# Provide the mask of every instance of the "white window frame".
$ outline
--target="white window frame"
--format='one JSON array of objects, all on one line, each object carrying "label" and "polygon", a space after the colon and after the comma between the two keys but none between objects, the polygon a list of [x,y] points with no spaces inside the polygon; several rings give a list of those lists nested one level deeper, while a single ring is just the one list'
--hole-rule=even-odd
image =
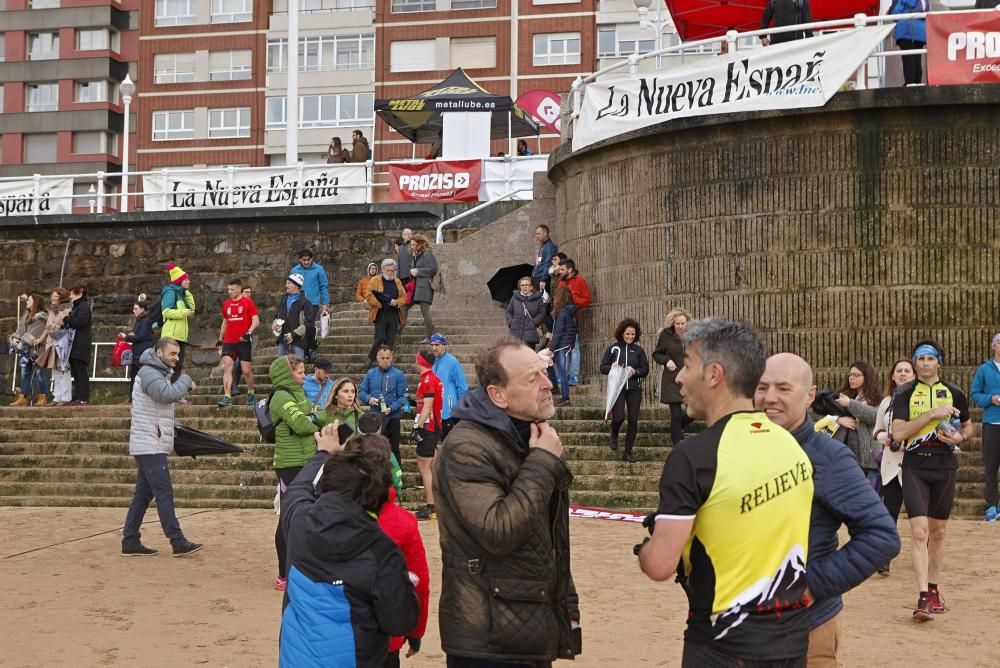
[{"label": "white window frame", "polygon": [[25,87],[25,111],[32,113],[54,111],[58,111],[59,103],[59,86],[57,82],[42,82],[38,83],[28,83]]},{"label": "white window frame", "polygon": [[[211,0],[211,15],[210,22],[213,24],[250,22],[253,18],[253,4],[252,0]],[[228,8],[236,11],[227,11],[226,3],[241,3],[242,7],[236,7]]]},{"label": "white window frame", "polygon": [[[48,31],[41,31],[28,33],[27,40],[27,54],[28,60],[53,60],[59,58],[60,37],[58,32]],[[44,50],[38,49],[32,49],[32,39],[36,38],[40,40],[44,37],[48,37],[48,49]]]},{"label": "white window frame", "polygon": [[[195,56],[193,52],[177,52],[173,53],[162,53],[154,55],[154,84],[186,83],[195,81],[195,66],[194,62]],[[177,56],[190,56],[191,69],[188,71],[179,72],[177,68]],[[159,58],[161,65],[167,63],[172,63],[172,67],[168,69],[165,65],[159,69],[156,68],[156,63]]]},{"label": "white window frame", "polygon": [[[344,93],[342,94],[310,95],[300,96],[299,107],[299,128],[309,128],[365,127],[374,125],[374,93]],[[280,129],[286,125],[286,116],[287,110],[286,97],[270,97],[267,102],[265,123],[267,129]],[[353,98],[354,115],[350,117],[343,116],[342,107],[348,98]],[[316,113],[315,118],[306,119],[307,108],[315,105]],[[361,115],[362,110],[366,112],[366,116]]]},{"label": "white window frame", "polygon": [[[566,33],[537,33],[532,36],[533,56],[533,66],[552,66],[581,64],[581,34],[577,32],[568,32]],[[537,39],[544,36],[546,49],[543,53],[539,51]],[[577,41],[577,50],[573,52],[567,51],[568,44],[573,41]],[[554,54],[552,46],[557,43],[562,43],[562,51]]]},{"label": "white window frame", "polygon": [[[78,103],[89,103],[108,102],[111,94],[108,80],[79,80],[74,82],[74,100]],[[94,89],[98,94],[97,99],[89,99]],[[87,100],[81,93],[86,92]],[[102,84],[95,88],[93,84]]]},{"label": "white window frame", "polygon": [[237,108],[217,108],[208,110],[209,120],[208,135],[210,139],[235,138],[245,138],[250,136],[250,119],[251,113],[249,107],[241,107]]},{"label": "white window frame", "polygon": [[[495,9],[497,6],[497,0],[452,0],[451,9],[456,10],[467,10],[490,9]],[[573,2],[577,2],[579,0],[572,0]]]},{"label": "white window frame", "polygon": [[[154,25],[157,27],[166,27],[196,24],[197,18],[194,7],[195,0],[155,0],[155,6]],[[186,8],[182,14],[168,14],[167,9],[172,7],[173,4],[183,4]]]},{"label": "white window frame", "polygon": [[375,6],[374,0],[336,0],[335,11],[350,11],[373,10]]},{"label": "white window frame", "polygon": [[[76,39],[76,51],[111,50],[113,41],[110,28],[80,28],[75,31]],[[93,37],[97,35],[102,36],[95,46]]]},{"label": "white window frame", "polygon": [[[375,60],[374,51],[374,33],[359,33],[357,34],[333,35],[300,38],[300,71],[308,72],[323,71],[373,69]],[[268,40],[267,59],[267,73],[288,72],[288,43],[286,38]],[[348,45],[357,46],[358,62],[341,64],[339,58],[341,46],[345,48],[345,54]],[[309,56],[311,49],[315,53],[311,63]],[[279,60],[278,64],[273,63],[275,58]],[[363,60],[366,55],[370,60]],[[332,54],[329,60],[327,54]]]},{"label": "white window frame", "polygon": [[435,0],[390,0],[391,4],[391,13],[396,14],[405,13],[428,12],[437,10]]},{"label": "white window frame", "polygon": [[[252,51],[247,49],[236,49],[210,52],[209,57],[210,68],[209,77],[209,81],[224,81],[249,80],[253,77],[251,72],[252,64]],[[227,53],[229,64],[227,69],[212,69],[211,63],[214,56],[220,56]],[[236,53],[245,52],[249,54],[250,65],[235,65]]]},{"label": "white window frame", "polygon": [[29,4],[29,9],[39,9],[60,8],[60,0],[31,0]]},{"label": "white window frame", "polygon": [[[194,109],[181,109],[177,110],[153,111],[153,120],[152,141],[173,141],[194,139]],[[172,121],[180,121],[174,123],[177,127],[171,127]],[[163,125],[158,129],[158,124]]]}]

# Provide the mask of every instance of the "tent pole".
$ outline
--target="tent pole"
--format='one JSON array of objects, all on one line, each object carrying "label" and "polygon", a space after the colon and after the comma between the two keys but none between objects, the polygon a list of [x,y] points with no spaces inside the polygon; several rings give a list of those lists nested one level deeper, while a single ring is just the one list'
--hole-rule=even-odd
[{"label": "tent pole", "polygon": [[415,160],[416,152],[416,145],[415,141],[410,145],[412,146],[411,159]]},{"label": "tent pole", "polygon": [[512,157],[516,157],[516,152],[514,148],[512,137],[512,132],[511,113],[509,110],[508,115],[508,155]]}]

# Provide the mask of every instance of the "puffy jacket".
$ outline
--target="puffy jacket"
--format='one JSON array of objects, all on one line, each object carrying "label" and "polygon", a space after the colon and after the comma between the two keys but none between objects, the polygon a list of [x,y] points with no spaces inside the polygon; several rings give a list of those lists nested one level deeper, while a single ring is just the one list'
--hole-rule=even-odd
[{"label": "puffy jacket", "polygon": [[600,362],[600,372],[605,375],[610,373],[613,362],[623,366],[631,366],[637,372],[628,378],[625,389],[631,390],[640,388],[642,379],[648,376],[650,369],[646,354],[642,347],[635,343],[629,344],[622,342],[614,342],[607,347]]},{"label": "puffy jacket", "polygon": [[73,329],[75,333],[70,353],[70,358],[89,362],[91,353],[92,341],[92,315],[90,303],[85,296],[72,302],[71,309],[65,320],[65,326]]},{"label": "puffy jacket", "polygon": [[[897,22],[894,32],[895,40],[909,39],[915,42],[926,43],[927,39],[926,32],[926,19],[907,19]],[[896,0],[887,13],[891,15],[917,13],[929,11],[929,0]]]},{"label": "puffy jacket", "polygon": [[133,359],[136,365],[140,363],[139,361],[144,353],[153,347],[154,339],[153,318],[151,314],[147,314],[137,319],[131,332],[127,333],[124,338],[128,342],[132,344],[132,349]]},{"label": "puffy jacket", "polygon": [[445,352],[442,356],[434,361],[432,370],[442,383],[443,389],[441,419],[448,420],[459,401],[469,390],[467,380],[461,364],[457,358],[449,352]]},{"label": "puffy jacket", "polygon": [[570,288],[573,298],[574,303],[580,311],[587,308],[592,302],[592,298],[589,286],[581,274],[577,273],[572,277],[566,277],[562,279],[562,284]]},{"label": "puffy jacket", "polygon": [[[405,636],[409,638],[420,639],[425,635],[429,609],[430,587],[430,578],[424,546],[415,515],[396,504],[397,494],[396,489],[390,489],[389,498],[380,510],[378,516],[378,522],[383,531],[395,542],[404,556],[408,570],[420,579],[414,589],[420,603],[420,613],[416,626]],[[404,643],[404,635],[390,638],[389,652],[398,651]]]},{"label": "puffy jacket", "polygon": [[[896,527],[885,506],[868,483],[855,458],[845,446],[820,432],[815,432],[812,420],[807,416],[804,423],[792,433],[813,464],[814,497],[811,514],[806,580],[816,602],[810,607],[810,628],[816,628],[836,615],[843,607],[842,594],[859,585],[899,553],[900,541]],[[842,523],[846,525],[852,538],[838,550],[838,531]]]},{"label": "puffy jacket", "polygon": [[867,470],[879,470],[879,465],[875,458],[875,454],[882,448],[874,439],[874,430],[877,417],[877,406],[873,406],[854,400],[850,400],[847,410],[858,422],[855,432],[858,450],[855,454],[861,467]]},{"label": "puffy jacket", "polygon": [[551,264],[552,259],[558,251],[557,246],[550,237],[538,247],[532,274],[532,279],[536,282],[549,282],[548,271]]},{"label": "puffy jacket", "polygon": [[317,306],[328,305],[330,302],[329,296],[328,279],[324,267],[314,261],[312,265],[308,268],[303,267],[300,263],[295,265],[288,274],[297,274],[303,275],[304,281],[302,291],[311,304]]},{"label": "puffy jacket", "polygon": [[[652,355],[654,361],[664,366],[661,378],[660,402],[664,404],[675,403],[682,403],[680,388],[676,381],[676,377],[683,365],[683,345],[674,328],[670,327],[662,330],[659,335],[656,347]],[[674,371],[669,371],[666,367],[667,361],[673,361],[676,367]]]},{"label": "puffy jacket", "polygon": [[324,411],[312,414],[313,407],[307,399],[301,386],[294,377],[285,356],[279,356],[270,364],[269,373],[274,388],[270,400],[269,414],[275,427],[275,444],[273,462],[273,469],[301,467],[317,452],[313,434],[330,421]]},{"label": "puffy jacket", "polygon": [[[405,403],[408,390],[405,374],[397,367],[391,366],[385,371],[377,366],[368,370],[358,389],[359,402],[365,406],[370,406],[369,402],[373,397],[383,399],[390,410],[388,419],[399,419],[403,416],[401,410]],[[370,410],[381,410],[376,407],[370,407]]]},{"label": "puffy jacket", "polygon": [[168,284],[161,289],[161,299],[160,306],[164,323],[160,333],[160,337],[168,337],[180,342],[187,342],[189,335],[189,320],[191,312],[195,310],[195,302],[191,292],[178,285]]},{"label": "puffy jacket", "polygon": [[526,343],[533,345],[538,343],[539,337],[537,329],[546,318],[546,308],[543,302],[541,292],[537,291],[525,296],[519,290],[515,290],[507,306],[506,313],[506,322],[510,335]]},{"label": "puffy jacket", "polygon": [[294,345],[304,345],[307,328],[307,323],[313,316],[313,304],[309,301],[304,292],[300,291],[296,300],[288,307],[288,294],[283,294],[279,299],[276,314],[276,319],[284,320],[277,340],[283,343],[285,334],[292,333]]},{"label": "puffy jacket", "polygon": [[407,571],[407,564],[397,545],[383,532],[375,518],[358,505],[332,491],[317,496],[312,482],[328,455],[324,451],[313,456],[289,487],[282,501],[280,522],[287,546],[288,578],[283,603],[279,653],[279,668],[381,668],[388,652],[390,635],[406,635],[418,624],[420,605]]},{"label": "puffy jacket", "polygon": [[[378,312],[382,307],[382,303],[379,299],[384,290],[384,277],[380,274],[371,279],[368,284],[365,291],[365,299],[369,305],[369,322],[374,322]],[[398,291],[397,301],[398,317],[401,324],[405,324],[406,321],[404,312],[401,307],[407,304],[407,300],[405,288],[398,277],[393,280]]]},{"label": "puffy jacket", "polygon": [[352,159],[351,161],[356,163],[361,162],[366,162],[368,158],[368,154],[370,149],[368,139],[362,136],[353,140],[351,155]]},{"label": "puffy jacket", "polygon": [[974,404],[984,409],[983,418],[983,424],[995,424],[1000,423],[1000,406],[992,405],[991,396],[1000,395],[1000,370],[991,358],[980,365],[976,370],[971,387],[971,398]]},{"label": "puffy jacket", "polygon": [[483,389],[478,388],[464,395],[452,415],[460,420],[443,443],[434,464],[433,483],[443,564],[439,612],[441,645],[445,654],[510,662],[545,662],[560,658],[571,658],[580,652],[579,630],[572,630],[571,621],[580,621],[577,596],[570,571],[568,493],[572,476],[564,460],[542,449],[531,449],[510,417],[490,400]]},{"label": "puffy jacket", "polygon": [[438,265],[435,257],[432,252],[428,249],[412,257],[412,268],[417,270],[418,274],[415,278],[416,283],[412,299],[413,303],[433,303],[434,291],[432,287],[432,279],[438,272]]},{"label": "puffy jacket", "polygon": [[551,349],[555,351],[561,348],[573,347],[577,337],[579,329],[577,316],[578,310],[576,304],[568,303],[555,314],[552,334]]},{"label": "puffy jacket", "polygon": [[129,455],[170,454],[173,450],[175,426],[174,405],[191,389],[192,379],[184,372],[172,384],[167,378],[173,372],[155,353],[154,349],[148,349],[142,355],[139,361],[142,366],[137,373],[133,387],[129,444]]},{"label": "puffy jacket", "polygon": [[328,378],[322,385],[317,381],[314,375],[307,375],[303,384],[303,391],[310,403],[316,405],[326,408],[331,398],[332,390],[334,386],[334,381]]},{"label": "puffy jacket", "polygon": [[23,344],[38,351],[38,342],[43,338],[48,318],[48,313],[44,311],[38,311],[33,317],[30,322],[26,323],[23,317],[19,322],[15,331],[12,337],[20,340]]}]

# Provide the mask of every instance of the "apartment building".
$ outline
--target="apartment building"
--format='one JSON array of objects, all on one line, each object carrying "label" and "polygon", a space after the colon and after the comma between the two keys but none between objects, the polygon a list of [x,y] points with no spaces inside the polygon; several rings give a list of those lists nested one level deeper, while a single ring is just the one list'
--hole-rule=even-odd
[{"label": "apartment building", "polygon": [[[124,114],[118,87],[137,59],[137,11],[140,0],[0,0],[0,151],[0,177],[80,173],[120,173]],[[83,196],[97,183],[95,179],[77,178],[73,190]],[[119,179],[109,175],[104,184],[108,193],[115,191]],[[82,198],[74,202],[78,209],[86,206]]]},{"label": "apartment building", "polygon": [[[376,97],[380,99],[405,97],[425,90],[459,67],[484,88],[493,93],[510,95],[514,99],[528,91],[543,89],[566,94],[576,77],[593,72],[597,68],[596,19],[598,0],[376,0]],[[385,160],[410,157],[414,146],[382,122],[376,126],[375,160]],[[544,128],[540,148],[533,139],[530,147],[535,153],[552,151],[558,144],[558,135]],[[491,151],[509,151],[507,140],[494,140]],[[430,150],[430,146],[417,146],[416,155],[421,158]]]},{"label": "apartment building", "polygon": [[141,8],[139,22],[139,61],[136,99],[132,107],[137,120],[138,168],[143,171],[169,167],[189,167],[231,165],[262,166],[267,164],[264,148],[266,37],[271,8],[269,0],[140,0]]}]

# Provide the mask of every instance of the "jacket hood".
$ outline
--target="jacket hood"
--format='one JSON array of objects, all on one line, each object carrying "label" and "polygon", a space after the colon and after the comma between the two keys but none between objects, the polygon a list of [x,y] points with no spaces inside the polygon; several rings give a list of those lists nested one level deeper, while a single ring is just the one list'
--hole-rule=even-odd
[{"label": "jacket hood", "polygon": [[526,296],[521,293],[517,288],[513,292],[513,298],[519,301],[526,302],[530,302],[537,301],[542,299],[542,293],[539,291],[535,291],[530,294]]},{"label": "jacket hood", "polygon": [[142,353],[139,362],[144,367],[153,367],[165,374],[171,373],[171,369],[155,354],[155,348],[151,347]]},{"label": "jacket hood", "polygon": [[357,504],[343,499],[337,492],[327,492],[322,494],[308,512],[305,540],[313,554],[321,555],[336,562],[344,562],[350,560],[369,547],[382,535],[382,531],[376,520],[369,515]]},{"label": "jacket hood", "polygon": [[500,408],[493,403],[482,388],[477,388],[464,394],[452,411],[452,417],[459,420],[468,420],[504,434],[514,443],[521,445],[520,437],[510,417]]},{"label": "jacket hood", "polygon": [[272,381],[274,391],[280,390],[284,390],[290,393],[297,398],[304,399],[304,392],[301,385],[296,381],[288,364],[285,356],[279,356],[273,360],[269,368],[269,375]]}]

